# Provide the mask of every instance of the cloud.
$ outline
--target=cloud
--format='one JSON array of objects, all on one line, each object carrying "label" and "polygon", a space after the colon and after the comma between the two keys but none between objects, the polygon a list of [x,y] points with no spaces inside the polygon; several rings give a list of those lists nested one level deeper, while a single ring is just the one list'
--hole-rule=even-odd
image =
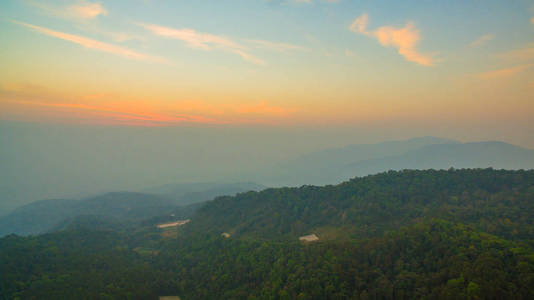
[{"label": "cloud", "polygon": [[41,102],[21,100],[10,101],[15,104],[32,107],[45,107],[50,109],[49,112],[55,112],[61,115],[71,114],[68,112],[79,112],[76,117],[85,116],[85,119],[93,119],[92,123],[99,123],[119,125],[144,126],[167,126],[185,123],[218,123],[214,119],[198,115],[182,114],[169,114],[153,113],[144,111],[142,112],[134,110],[116,108],[108,106],[73,103],[61,103]]},{"label": "cloud", "polygon": [[248,53],[246,47],[235,42],[225,37],[211,34],[198,32],[192,29],[177,29],[151,24],[138,24],[141,26],[150,31],[154,34],[162,37],[181,40],[185,42],[189,47],[204,50],[223,49],[238,55],[245,60],[258,65],[265,65],[264,61]]},{"label": "cloud", "polygon": [[526,70],[534,66],[533,64],[523,64],[525,65],[520,65],[508,68],[501,69],[495,70],[490,71],[477,74],[478,78],[487,80],[507,78],[513,76]]},{"label": "cloud", "polygon": [[481,46],[494,39],[495,39],[495,35],[491,34],[487,34],[482,36],[481,36],[475,40],[470,44],[470,47],[476,47]]},{"label": "cloud", "polygon": [[505,60],[514,61],[518,62],[519,61],[526,61],[533,60],[534,58],[534,43],[530,43],[524,48],[514,50],[499,54],[496,56],[498,57]]},{"label": "cloud", "polygon": [[309,49],[301,46],[285,43],[275,42],[264,40],[247,40],[247,41],[256,45],[256,47],[261,48],[267,49],[279,52],[291,51],[292,50],[308,51]]},{"label": "cloud", "polygon": [[30,4],[39,8],[46,12],[46,13],[64,18],[74,19],[80,21],[84,21],[91,20],[99,16],[108,14],[107,9],[99,2],[89,2],[84,0],[80,0],[75,4],[67,6],[57,6],[34,1],[29,2]]},{"label": "cloud", "polygon": [[190,123],[219,124],[264,124],[276,122],[283,120],[290,120],[293,115],[299,111],[298,107],[282,106],[264,101],[226,102],[207,102],[200,100],[194,100],[185,101],[177,100],[172,102],[160,101],[156,98],[146,99],[141,98],[137,99],[125,98],[119,94],[103,92],[92,94],[69,95],[40,86],[28,84],[0,84],[0,106],[3,105],[4,110],[0,109],[0,115],[5,115],[13,117],[20,116],[26,120],[33,120],[47,118],[53,120],[80,123],[127,125],[144,126],[172,126]]},{"label": "cloud", "polygon": [[100,15],[107,15],[108,11],[98,2],[93,3],[85,1],[81,1],[80,3],[66,7],[65,11],[70,15],[83,19],[92,19],[97,17]]},{"label": "cloud", "polygon": [[405,57],[406,60],[426,66],[434,66],[435,60],[431,55],[423,54],[417,51],[416,47],[420,39],[419,31],[412,22],[407,23],[404,27],[400,28],[385,26],[380,27],[373,31],[367,31],[368,19],[368,14],[363,14],[354,20],[350,26],[349,29],[353,32],[375,38],[382,45],[386,47],[392,47],[397,48],[399,54]]},{"label": "cloud", "polygon": [[366,31],[366,28],[368,24],[368,15],[364,13],[360,17],[356,18],[350,26],[349,29],[354,32],[357,33],[365,34],[366,35],[370,35],[370,33]]},{"label": "cloud", "polygon": [[50,36],[77,44],[87,48],[109,53],[131,59],[154,62],[161,63],[168,63],[165,59],[141,53],[122,47],[102,42],[95,40],[72,34],[65,33],[34,25],[22,22],[14,21],[16,23],[31,29],[39,33]]},{"label": "cloud", "polygon": [[533,16],[530,20],[531,24],[534,24],[534,18]]}]

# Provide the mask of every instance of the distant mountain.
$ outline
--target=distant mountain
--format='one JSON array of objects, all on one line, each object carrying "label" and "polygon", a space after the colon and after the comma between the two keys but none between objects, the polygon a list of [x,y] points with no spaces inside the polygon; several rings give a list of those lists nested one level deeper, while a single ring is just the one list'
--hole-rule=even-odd
[{"label": "distant mountain", "polygon": [[502,142],[477,142],[475,143],[449,144],[430,145],[399,155],[361,161],[350,164],[340,169],[338,173],[345,177],[362,176],[388,170],[417,169],[435,169],[462,168],[486,168],[491,167],[497,169],[534,169],[534,150],[527,149]]},{"label": "distant mountain", "polygon": [[414,169],[481,168],[492,167],[498,169],[534,169],[534,150],[524,148],[502,142],[485,142],[463,143],[452,140],[429,137],[424,137],[401,141],[393,141],[375,144],[353,145],[341,148],[334,148],[308,154],[278,166],[279,170],[271,171],[280,182],[287,182],[291,185],[314,184],[314,185],[333,184],[358,176],[363,176],[391,170]]},{"label": "distant mountain", "polygon": [[19,207],[9,214],[5,216],[0,217],[0,236],[12,233],[23,235],[40,233],[54,226],[62,220],[72,216],[73,213],[76,209],[76,201],[64,199],[51,199],[49,200],[41,200]]},{"label": "distant mountain", "polygon": [[317,185],[338,183],[351,177],[344,178],[339,175],[339,169],[347,165],[355,162],[381,158],[390,156],[399,155],[430,145],[447,144],[455,144],[459,141],[428,136],[405,140],[389,141],[373,144],[354,144],[339,148],[332,148],[306,154],[277,165],[269,172],[274,175],[267,181],[273,181],[282,185],[292,185],[313,184]]},{"label": "distant mountain", "polygon": [[[173,213],[177,206],[172,199],[161,196],[148,194],[125,192],[115,192],[81,200],[74,200],[58,199],[37,201],[21,207],[9,214],[0,218],[0,236],[12,233],[24,235],[43,233],[55,228],[65,228],[69,223],[88,224],[90,220],[100,220],[94,223],[113,223],[129,221],[137,221],[156,216]],[[79,216],[87,216],[79,220]]]},{"label": "distant mountain", "polygon": [[116,228],[122,226],[124,222],[154,221],[169,220],[180,218],[186,218],[191,215],[201,206],[204,201],[210,200],[218,196],[229,195],[235,195],[242,192],[263,190],[264,186],[254,183],[246,182],[228,184],[206,183],[172,184],[146,189],[144,193],[138,192],[114,192],[79,200],[58,199],[37,201],[18,208],[8,215],[0,216],[0,236],[13,233],[21,235],[37,234],[49,231],[70,228],[90,227],[95,228]]},{"label": "distant mountain", "polygon": [[168,184],[160,186],[143,189],[142,192],[165,196],[174,199],[178,204],[183,205],[207,201],[219,196],[227,195],[232,196],[241,193],[251,191],[260,191],[267,187],[253,182],[241,182],[239,183],[184,183]]}]

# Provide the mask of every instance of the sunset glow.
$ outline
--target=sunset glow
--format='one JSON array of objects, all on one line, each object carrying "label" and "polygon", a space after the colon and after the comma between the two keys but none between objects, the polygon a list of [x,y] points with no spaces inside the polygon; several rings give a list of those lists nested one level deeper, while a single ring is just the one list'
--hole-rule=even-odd
[{"label": "sunset glow", "polygon": [[383,5],[345,1],[241,1],[231,8],[221,3],[179,3],[172,1],[2,1],[1,8],[2,72],[0,76],[0,118],[5,120],[143,126],[179,126],[185,124],[257,124],[293,126],[380,124],[386,122],[402,125],[415,123],[426,126],[443,126],[443,122],[480,125],[479,119],[496,118],[514,128],[534,128],[531,117],[534,113],[534,49],[533,4],[529,1],[514,5],[491,1],[484,7],[492,13],[480,13],[477,2],[467,2],[460,6],[434,6],[401,4],[393,2]]}]

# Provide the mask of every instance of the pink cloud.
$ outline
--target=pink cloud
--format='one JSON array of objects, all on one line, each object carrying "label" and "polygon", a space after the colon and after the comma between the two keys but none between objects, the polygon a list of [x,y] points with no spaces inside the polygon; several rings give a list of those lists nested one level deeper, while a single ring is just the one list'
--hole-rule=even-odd
[{"label": "pink cloud", "polygon": [[403,56],[406,60],[426,66],[433,66],[435,63],[433,56],[418,52],[416,48],[421,38],[419,31],[412,22],[407,23],[404,27],[399,28],[390,26],[382,26],[373,31],[367,31],[368,19],[368,15],[363,13],[360,17],[356,18],[350,26],[349,29],[353,32],[375,38],[380,44],[386,47],[393,47],[397,49],[399,54]]}]

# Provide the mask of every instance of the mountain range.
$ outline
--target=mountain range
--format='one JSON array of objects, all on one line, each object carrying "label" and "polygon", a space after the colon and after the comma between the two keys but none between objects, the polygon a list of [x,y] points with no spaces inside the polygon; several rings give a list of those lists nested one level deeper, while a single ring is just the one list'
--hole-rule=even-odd
[{"label": "mountain range", "polygon": [[423,137],[413,139],[372,144],[349,145],[341,148],[332,148],[310,153],[279,164],[272,168],[269,172],[275,175],[267,176],[265,181],[274,186],[312,184],[319,185],[339,183],[355,176],[363,176],[391,170],[414,169],[482,168],[511,169],[534,169],[534,150],[521,147],[498,141],[474,142],[462,143],[454,140],[431,137]]},{"label": "mountain range", "polygon": [[37,234],[72,226],[78,226],[85,224],[93,226],[96,224],[116,227],[122,226],[126,223],[137,222],[155,217],[164,220],[163,215],[186,218],[190,215],[199,207],[199,203],[224,195],[233,195],[243,192],[263,189],[263,186],[251,182],[243,183],[218,184],[214,183],[170,184],[162,186],[148,188],[141,192],[112,192],[79,200],[65,199],[51,199],[36,201],[18,208],[7,215],[0,217],[0,236],[13,233],[21,235]]},{"label": "mountain range", "polygon": [[[274,185],[299,185],[306,184],[321,185],[338,183],[357,176],[364,176],[390,170],[417,169],[485,168],[508,169],[534,169],[534,150],[524,148],[501,142],[479,142],[461,143],[453,140],[430,137],[423,137],[400,141],[392,141],[375,144],[352,145],[313,152],[273,166],[268,172],[269,176],[249,176],[255,180],[259,179]],[[225,195],[231,196],[250,191],[261,191],[268,187],[252,182],[224,183],[201,183],[176,183],[140,189],[136,192],[122,192],[105,194],[79,200],[58,199],[37,201],[18,208],[7,215],[0,217],[0,236],[12,233],[26,235],[40,233],[74,224],[90,223],[90,216],[96,216],[95,223],[137,222],[141,220],[172,213],[184,216],[188,216],[201,206],[192,204],[204,202]],[[83,222],[80,216],[85,216]]]}]

